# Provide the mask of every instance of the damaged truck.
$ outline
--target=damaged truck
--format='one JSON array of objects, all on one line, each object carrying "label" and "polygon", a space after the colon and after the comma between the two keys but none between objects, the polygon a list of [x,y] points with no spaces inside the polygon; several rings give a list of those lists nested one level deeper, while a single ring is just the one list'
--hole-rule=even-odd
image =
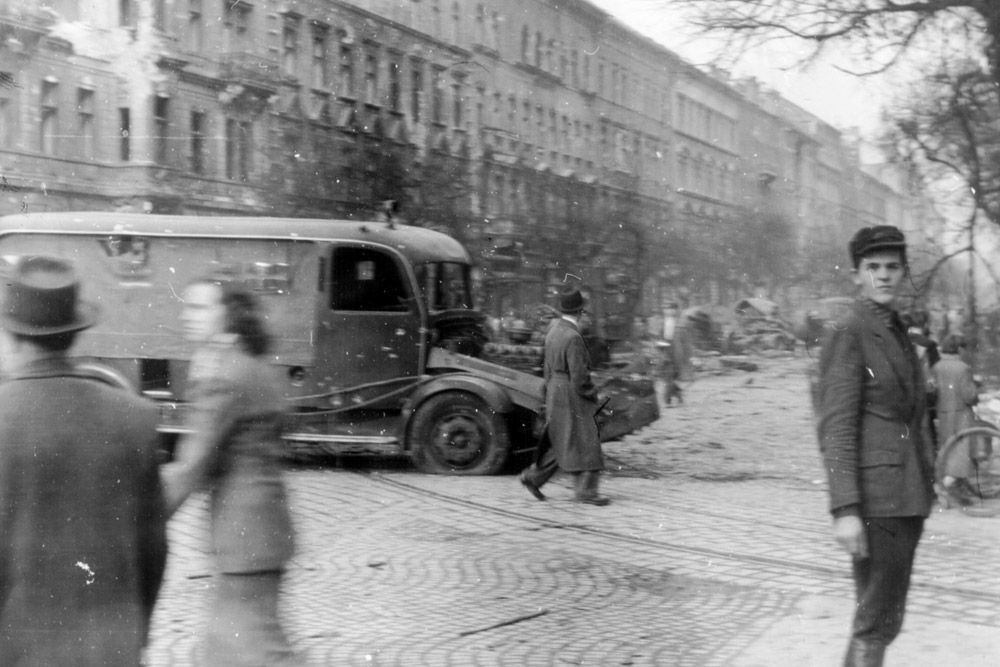
[{"label": "damaged truck", "polygon": [[[82,367],[112,383],[143,393],[160,404],[165,449],[184,429],[186,371],[193,350],[180,331],[181,292],[188,282],[207,273],[223,274],[252,288],[262,303],[274,341],[270,360],[283,369],[289,420],[284,435],[289,456],[366,454],[409,457],[419,471],[470,475],[499,473],[514,454],[532,450],[542,398],[542,379],[538,375],[483,359],[485,317],[473,307],[470,256],[459,242],[437,231],[393,223],[280,218],[179,216],[100,212],[14,214],[0,218],[0,260],[9,265],[32,253],[56,255],[73,261],[83,279],[82,296],[101,308],[99,323],[81,334],[72,352]],[[602,437],[611,438],[648,424],[658,416],[651,380],[641,393],[611,372],[604,374],[613,425]]]}]

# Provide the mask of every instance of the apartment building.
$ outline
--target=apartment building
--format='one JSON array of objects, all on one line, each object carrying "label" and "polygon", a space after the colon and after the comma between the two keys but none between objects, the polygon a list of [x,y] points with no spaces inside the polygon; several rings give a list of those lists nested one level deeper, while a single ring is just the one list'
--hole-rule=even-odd
[{"label": "apartment building", "polygon": [[756,275],[720,268],[718,258],[740,258],[740,230],[759,212],[788,219],[796,243],[846,220],[878,220],[901,208],[893,189],[881,189],[844,157],[839,133],[789,103],[731,81],[722,73],[701,71],[583,0],[354,0],[91,0],[54,0],[43,8],[30,0],[4,0],[0,13],[0,210],[128,209],[179,213],[373,216],[382,198],[401,200],[403,220],[442,228],[460,238],[480,260],[479,282],[485,309],[498,316],[537,304],[573,274],[586,283],[610,335],[625,335],[633,314],[650,310],[663,295],[724,303],[754,286]]}]

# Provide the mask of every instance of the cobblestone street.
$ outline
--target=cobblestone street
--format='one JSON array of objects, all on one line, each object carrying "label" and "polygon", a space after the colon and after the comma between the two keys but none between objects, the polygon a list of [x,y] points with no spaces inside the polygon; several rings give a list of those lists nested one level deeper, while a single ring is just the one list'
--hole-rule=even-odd
[{"label": "cobblestone street", "polygon": [[[788,666],[840,664],[853,602],[847,560],[830,538],[823,478],[812,425],[804,358],[762,359],[759,372],[702,373],[686,388],[684,405],[663,410],[661,420],[645,430],[605,446],[608,469],[602,488],[614,501],[606,508],[571,504],[568,480],[558,478],[546,488],[548,502],[536,502],[511,475],[467,478],[421,475],[404,466],[299,467],[288,473],[300,545],[287,579],[284,612],[287,629],[303,658],[311,665],[541,665]],[[1000,649],[1000,579],[995,575],[1000,549],[1000,518],[973,518],[951,509],[933,514],[920,547],[905,630],[890,650],[886,665],[994,665]],[[205,600],[212,584],[210,562],[204,550],[204,497],[195,497],[171,523],[172,550],[167,579],[155,617],[150,665],[194,665]]]}]

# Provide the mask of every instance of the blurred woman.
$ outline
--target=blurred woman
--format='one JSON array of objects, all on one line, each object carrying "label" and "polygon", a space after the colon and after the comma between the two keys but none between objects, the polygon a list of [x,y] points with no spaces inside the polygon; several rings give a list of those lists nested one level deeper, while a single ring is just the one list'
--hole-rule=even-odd
[{"label": "blurred woman", "polygon": [[[936,425],[939,452],[953,435],[974,425],[975,415],[972,406],[978,402],[978,389],[970,368],[959,355],[965,348],[964,337],[952,333],[946,337],[941,346],[941,357],[931,370],[935,377],[937,390]],[[975,449],[978,443],[976,438],[964,438],[959,445],[962,451],[955,451],[947,456],[941,481],[946,490],[951,491],[960,496],[967,495],[968,479],[973,472]]]},{"label": "blurred woman", "polygon": [[956,433],[973,425],[976,418],[972,408],[978,401],[978,389],[969,366],[964,362],[960,354],[965,348],[964,337],[952,334],[945,339],[940,349],[941,355],[940,359],[932,368],[937,389],[937,432],[939,449]]},{"label": "blurred woman", "polygon": [[250,292],[233,283],[206,278],[195,281],[184,290],[181,320],[186,338],[198,346],[191,360],[189,383],[190,414],[187,423],[190,432],[178,444],[175,460],[164,467],[163,478],[169,511],[175,511],[192,491],[205,486],[210,494],[211,545],[217,571],[214,603],[210,611],[205,646],[205,664],[214,666],[291,664],[292,653],[278,619],[279,588],[283,571],[293,551],[293,531],[280,464],[280,429],[284,415],[278,372],[263,359],[270,343],[256,300]]}]

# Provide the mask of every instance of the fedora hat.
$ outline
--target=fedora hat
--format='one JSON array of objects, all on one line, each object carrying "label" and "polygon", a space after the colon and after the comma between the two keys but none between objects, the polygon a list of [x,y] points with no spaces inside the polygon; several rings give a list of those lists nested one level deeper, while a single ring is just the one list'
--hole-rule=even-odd
[{"label": "fedora hat", "polygon": [[558,310],[562,313],[570,314],[582,312],[584,304],[584,298],[580,290],[575,287],[566,287],[560,293]]},{"label": "fedora hat", "polygon": [[72,265],[63,259],[47,256],[36,255],[22,258],[6,276],[2,307],[0,311],[0,326],[10,332],[21,335],[38,337],[80,331],[93,325],[96,320],[96,307],[78,300],[79,283]]}]

